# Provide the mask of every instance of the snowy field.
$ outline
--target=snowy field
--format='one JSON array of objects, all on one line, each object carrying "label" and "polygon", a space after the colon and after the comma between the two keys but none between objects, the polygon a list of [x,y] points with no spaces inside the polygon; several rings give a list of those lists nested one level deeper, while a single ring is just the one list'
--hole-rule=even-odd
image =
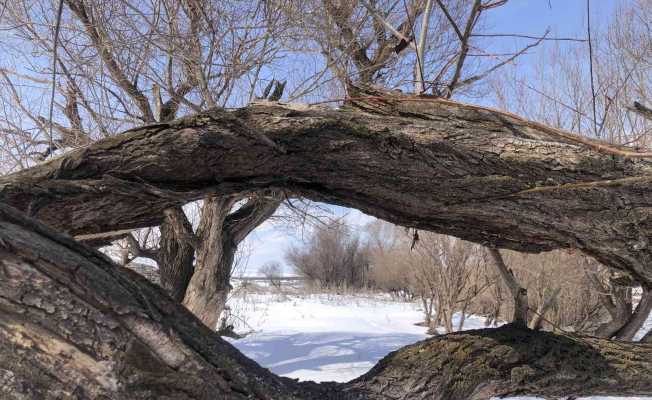
[{"label": "snowy field", "polygon": [[[355,295],[295,295],[251,294],[243,297],[237,296],[230,300],[230,306],[235,317],[237,332],[252,332],[242,340],[229,340],[246,355],[277,374],[302,380],[345,382],[363,374],[388,353],[408,344],[427,338],[426,328],[414,325],[424,318],[416,304],[392,301],[389,297]],[[484,328],[484,319],[469,315],[463,329]],[[652,399],[652,397],[623,397],[619,398],[593,397],[592,400],[619,399]],[[647,330],[652,326],[652,317],[647,323]]]}]

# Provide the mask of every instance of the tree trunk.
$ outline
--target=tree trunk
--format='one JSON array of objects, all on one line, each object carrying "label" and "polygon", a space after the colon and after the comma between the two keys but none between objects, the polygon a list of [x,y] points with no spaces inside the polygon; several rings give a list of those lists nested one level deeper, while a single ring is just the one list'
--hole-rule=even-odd
[{"label": "tree trunk", "polygon": [[524,327],[528,326],[529,301],[526,289],[520,286],[513,274],[511,270],[508,269],[499,250],[490,247],[488,250],[494,262],[495,267],[503,281],[510,291],[514,302],[514,313],[511,322],[518,326]]},{"label": "tree trunk", "polygon": [[249,360],[205,327],[182,306],[168,297],[162,290],[134,272],[115,265],[105,256],[22,216],[0,203],[0,398],[13,400],[38,399],[66,400],[79,399],[143,400],[148,399],[299,399],[294,382],[276,377]]},{"label": "tree trunk", "polygon": [[201,399],[330,400],[346,398],[361,400],[483,399],[493,396],[512,394],[559,395],[652,395],[652,345],[611,341],[593,338],[574,338],[507,327],[490,330],[479,330],[437,337],[405,348],[391,354],[361,378],[345,384],[298,383],[294,380],[277,377],[246,358],[156,286],[134,272],[113,264],[106,256],[0,204],[0,395],[7,400],[44,399],[50,400],[95,399],[127,400],[154,399]]},{"label": "tree trunk", "polygon": [[627,321],[621,329],[615,334],[616,339],[623,340],[632,340],[636,334],[647,320],[652,309],[652,290],[651,290],[643,286],[642,291],[641,299],[634,312],[629,317]]},{"label": "tree trunk", "polygon": [[[552,398],[614,394],[625,396],[651,391],[650,378],[645,376],[652,362],[652,346],[586,337],[573,337],[521,328],[510,324],[499,328],[468,331],[439,336],[403,348],[385,357],[368,373],[346,385],[362,391],[370,399],[386,399],[483,400],[495,397],[528,395]],[[642,352],[638,354],[631,352],[633,345]]]},{"label": "tree trunk", "polygon": [[211,329],[215,329],[220,316],[225,306],[231,288],[230,281],[236,252],[239,244],[249,233],[272,215],[281,203],[280,198],[274,194],[262,194],[250,198],[238,209],[231,213],[233,207],[239,198],[232,196],[212,197],[204,200],[200,222],[197,232],[198,245],[195,271],[190,281],[183,303],[194,314]]},{"label": "tree trunk", "polygon": [[608,266],[628,271],[638,281],[652,286],[652,248],[647,239],[652,236],[652,225],[646,224],[652,213],[652,199],[647,195],[652,173],[651,161],[624,155],[604,144],[518,118],[511,114],[443,100],[413,98],[428,108],[405,110],[401,116],[369,114],[347,109],[337,110],[262,104],[230,112],[218,110],[132,130],[73,151],[64,156],[0,179],[0,199],[82,239],[93,234],[160,224],[165,209],[210,195],[227,195],[249,190],[280,188],[316,200],[352,207],[398,224],[449,234],[492,246],[534,252],[563,247],[580,249]]},{"label": "tree trunk", "polygon": [[562,288],[559,287],[554,289],[551,293],[544,297],[543,301],[537,308],[533,316],[530,320],[528,324],[529,329],[537,330],[541,329],[541,326],[545,318],[544,317],[546,313],[556,300]]},{"label": "tree trunk", "polygon": [[160,227],[161,235],[157,260],[160,274],[161,285],[172,298],[178,302],[182,302],[185,296],[187,288],[194,270],[194,262],[195,244],[191,238],[194,236],[192,227],[181,207],[175,207],[166,211],[166,217]]},{"label": "tree trunk", "polygon": [[589,275],[590,281],[598,293],[602,304],[610,316],[610,320],[600,325],[596,330],[594,334],[599,337],[612,338],[626,325],[632,314],[632,296],[630,287],[621,285],[612,280],[610,287],[606,287],[593,275]]},{"label": "tree trunk", "polygon": [[645,343],[649,343],[652,344],[652,329],[651,329],[641,338],[641,342]]}]

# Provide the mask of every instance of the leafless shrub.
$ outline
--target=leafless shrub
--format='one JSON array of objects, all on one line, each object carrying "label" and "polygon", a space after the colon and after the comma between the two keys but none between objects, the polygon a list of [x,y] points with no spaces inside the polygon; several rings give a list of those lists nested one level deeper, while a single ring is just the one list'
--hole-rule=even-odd
[{"label": "leafless shrub", "polygon": [[341,223],[334,222],[323,228],[317,228],[308,239],[305,247],[291,247],[286,255],[288,261],[298,274],[307,278],[322,288],[361,288],[368,285],[369,256],[366,246],[361,240],[358,234],[353,233],[350,228]]},{"label": "leafless shrub", "polygon": [[280,263],[273,261],[264,264],[260,267],[258,272],[266,278],[269,282],[271,286],[280,291],[282,284],[280,278],[282,273],[282,269]]}]

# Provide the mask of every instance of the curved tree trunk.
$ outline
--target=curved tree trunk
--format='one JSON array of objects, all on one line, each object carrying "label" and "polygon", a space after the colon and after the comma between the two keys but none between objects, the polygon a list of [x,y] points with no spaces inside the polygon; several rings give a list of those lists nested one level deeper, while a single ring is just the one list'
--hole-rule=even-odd
[{"label": "curved tree trunk", "polygon": [[113,400],[164,399],[210,399],[321,400],[349,398],[362,400],[483,399],[496,395],[515,394],[561,395],[624,394],[652,395],[652,345],[611,341],[593,338],[573,338],[509,327],[440,336],[402,349],[389,355],[363,377],[345,384],[298,383],[294,380],[277,377],[248,359],[206,327],[187,310],[137,273],[113,264],[102,254],[76,242],[0,204],[0,378],[0,394],[3,399],[109,399]]},{"label": "curved tree trunk", "polygon": [[134,272],[113,264],[106,256],[25,218],[0,203],[0,352],[0,397],[4,399],[109,399],[113,400],[152,399],[297,399],[294,381],[276,377],[246,358],[208,329],[182,306],[168,297],[162,290]]},{"label": "curved tree trunk", "polygon": [[368,114],[353,110],[328,110],[266,104],[260,104],[230,112],[219,110],[131,130],[38,166],[0,179],[0,199],[82,239],[85,235],[160,224],[165,209],[210,195],[223,195],[268,188],[280,188],[314,199],[351,207],[403,225],[454,235],[465,239],[498,247],[534,252],[567,246],[579,249],[611,267],[623,269],[648,286],[652,285],[652,225],[647,223],[652,214],[649,186],[652,179],[652,164],[649,160],[620,156],[606,145],[521,119],[513,115],[444,100],[411,99],[425,104],[422,108],[399,110],[400,116]]},{"label": "curved tree trunk", "polygon": [[616,339],[623,340],[632,340],[637,333],[642,327],[648,318],[652,309],[652,290],[645,287],[643,287],[640,301],[623,326],[615,335]]}]

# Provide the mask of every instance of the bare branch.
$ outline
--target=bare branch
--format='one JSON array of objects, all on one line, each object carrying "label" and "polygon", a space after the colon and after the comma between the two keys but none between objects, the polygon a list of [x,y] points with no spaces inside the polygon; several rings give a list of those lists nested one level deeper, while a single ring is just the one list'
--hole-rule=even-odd
[{"label": "bare branch", "polygon": [[461,75],[468,52],[470,47],[468,43],[473,28],[481,11],[481,0],[474,0],[474,3],[468,18],[464,33],[459,37],[461,49],[457,59],[457,62],[453,76],[447,88],[446,98],[450,98],[456,88]]},{"label": "bare branch", "polygon": [[142,113],[141,119],[145,122],[155,122],[153,113],[147,98],[137,86],[130,81],[114,57],[109,45],[110,40],[103,31],[97,24],[92,22],[88,14],[88,10],[83,2],[79,0],[65,0],[69,7],[75,14],[83,24],[86,31],[109,71],[116,84],[122,88],[134,101]]},{"label": "bare branch", "polygon": [[634,106],[628,106],[627,109],[636,113],[646,119],[651,120],[652,120],[652,109],[649,108],[642,104],[642,103],[635,101],[633,105]]},{"label": "bare branch", "polygon": [[572,38],[566,37],[550,37],[546,35],[542,36],[534,36],[522,34],[513,34],[491,33],[474,33],[470,35],[473,37],[509,37],[530,39],[534,40],[553,41],[567,41],[578,42],[582,43],[587,42],[587,39]]},{"label": "bare branch", "polygon": [[413,39],[409,38],[405,35],[395,28],[389,23],[380,15],[378,13],[366,0],[360,0],[361,4],[368,10],[373,17],[379,21],[397,38],[406,42],[412,49],[416,50],[417,48],[415,44]]},{"label": "bare branch", "polygon": [[481,74],[475,75],[462,81],[457,84],[457,88],[462,87],[468,85],[485,78],[493,72],[506,65],[510,63],[520,56],[526,53],[530,49],[537,46],[542,42],[543,38],[525,47],[507,59],[504,60],[493,66]]}]

